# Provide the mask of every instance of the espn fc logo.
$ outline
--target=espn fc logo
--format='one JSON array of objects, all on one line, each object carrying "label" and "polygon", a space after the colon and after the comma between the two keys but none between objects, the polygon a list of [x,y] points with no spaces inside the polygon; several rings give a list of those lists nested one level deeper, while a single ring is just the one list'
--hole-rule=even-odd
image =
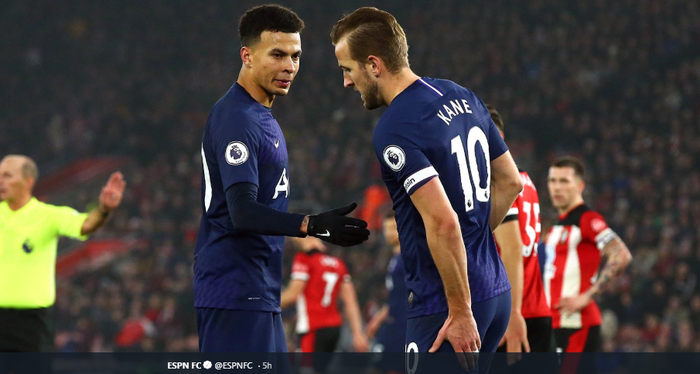
[{"label": "espn fc logo", "polygon": [[201,362],[195,362],[197,361],[189,362],[167,362],[167,370],[177,370],[200,369],[211,369],[212,365],[211,361],[207,361]]}]

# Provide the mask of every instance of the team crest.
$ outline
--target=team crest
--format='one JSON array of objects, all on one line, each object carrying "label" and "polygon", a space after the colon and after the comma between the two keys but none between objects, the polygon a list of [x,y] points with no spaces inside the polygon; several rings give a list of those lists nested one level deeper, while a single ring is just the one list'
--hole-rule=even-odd
[{"label": "team crest", "polygon": [[605,229],[606,227],[606,225],[604,221],[598,218],[594,218],[591,222],[591,228],[597,233]]},{"label": "team crest", "polygon": [[225,156],[227,163],[231,165],[236,166],[240,165],[247,161],[249,154],[247,146],[243,143],[239,141],[234,141],[229,143],[226,149]]},{"label": "team crest", "polygon": [[401,170],[405,164],[406,160],[406,156],[404,151],[398,146],[394,145],[388,145],[383,152],[383,158],[386,163],[393,171],[397,172]]}]

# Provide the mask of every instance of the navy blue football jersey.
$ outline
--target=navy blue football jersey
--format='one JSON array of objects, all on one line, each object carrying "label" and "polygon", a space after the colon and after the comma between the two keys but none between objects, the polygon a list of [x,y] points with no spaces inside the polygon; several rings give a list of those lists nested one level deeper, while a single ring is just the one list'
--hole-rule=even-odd
[{"label": "navy blue football jersey", "polygon": [[406,274],[408,297],[408,318],[440,313],[448,310],[442,281],[429,249],[422,219],[409,196],[434,177],[439,176],[453,209],[457,213],[467,253],[468,273],[472,302],[475,303],[498,295],[511,289],[489,225],[490,213],[490,161],[502,155],[507,149],[484,104],[473,92],[450,81],[422,77],[403,91],[394,99],[377,124],[373,138],[373,146],[381,164],[382,176],[393,199]]},{"label": "navy blue football jersey", "polygon": [[282,131],[270,110],[253,99],[243,87],[235,83],[212,109],[203,136],[201,153],[203,164],[202,197],[203,213],[195,251],[194,276],[195,307],[279,312],[284,236],[268,236],[234,229],[228,209],[225,191],[234,184],[244,182],[252,183],[258,186],[257,202],[287,213],[289,196],[288,157],[287,148]]}]

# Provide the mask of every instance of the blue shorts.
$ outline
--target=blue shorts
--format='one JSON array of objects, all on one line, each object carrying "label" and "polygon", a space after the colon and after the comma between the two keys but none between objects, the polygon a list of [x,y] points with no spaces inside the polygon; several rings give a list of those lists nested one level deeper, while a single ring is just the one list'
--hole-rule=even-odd
[{"label": "blue shorts", "polygon": [[209,308],[196,308],[196,313],[200,352],[252,353],[287,352],[286,339],[280,314],[271,312],[232,310]]},{"label": "blue shorts", "polygon": [[384,323],[380,328],[376,338],[376,343],[382,346],[382,352],[396,352],[401,353],[405,352],[406,330],[406,320],[399,322]]},{"label": "blue shorts", "polygon": [[[511,306],[511,293],[509,291],[495,297],[472,305],[472,310],[477,326],[481,341],[481,346],[479,358],[479,374],[487,373],[493,355],[483,353],[494,353],[508,326]],[[407,352],[411,354],[420,353],[419,360],[427,364],[428,360],[424,359],[432,354],[425,354],[433,344],[448,315],[447,311],[442,313],[408,319],[406,340]],[[450,342],[444,341],[437,352],[452,352],[452,354],[436,354],[433,358],[440,361],[438,366],[453,369],[460,367]],[[416,360],[408,356],[407,370],[415,373],[424,372],[436,372],[437,367],[433,364],[424,366],[416,364]]]}]

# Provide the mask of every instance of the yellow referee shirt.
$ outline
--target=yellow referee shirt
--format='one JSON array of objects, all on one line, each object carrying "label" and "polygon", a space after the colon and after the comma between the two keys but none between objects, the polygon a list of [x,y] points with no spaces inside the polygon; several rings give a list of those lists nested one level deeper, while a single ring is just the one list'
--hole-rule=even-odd
[{"label": "yellow referee shirt", "polygon": [[58,236],[66,236],[84,241],[88,236],[80,236],[81,228],[87,217],[87,213],[80,213],[69,207],[61,207],[44,203],[33,198],[25,206],[15,212],[11,210],[6,201],[0,202],[0,308],[11,308],[24,309],[50,307],[55,301],[55,270]]}]

